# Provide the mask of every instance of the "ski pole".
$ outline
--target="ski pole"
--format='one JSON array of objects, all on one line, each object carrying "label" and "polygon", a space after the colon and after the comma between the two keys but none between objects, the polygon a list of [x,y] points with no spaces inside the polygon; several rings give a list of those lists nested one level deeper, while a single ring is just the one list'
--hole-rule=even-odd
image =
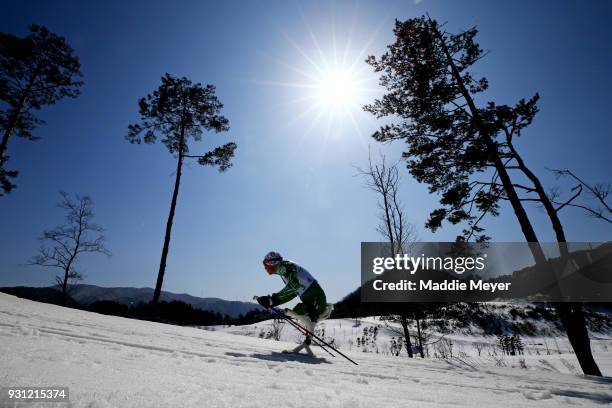
[{"label": "ski pole", "polygon": [[[300,327],[305,333],[309,334],[314,338],[320,343],[324,344],[345,358],[349,361],[356,365],[358,365],[355,361],[351,359],[347,356],[323,340],[315,334],[310,331],[294,321],[292,321],[293,324]],[[287,316],[281,311],[273,307],[269,308],[273,310],[274,310],[277,314],[283,316],[287,320],[291,319]]]},{"label": "ski pole", "polygon": [[[266,307],[266,310],[271,310],[280,318],[286,321],[291,324],[294,328],[308,337],[308,333],[305,328],[304,328],[292,320],[281,311],[274,307]],[[333,357],[336,355],[333,354],[317,341],[315,339],[314,343]],[[253,299],[256,300],[258,296],[254,296]]]},{"label": "ski pole", "polygon": [[[273,308],[268,308],[271,309],[279,317],[291,324],[292,326],[305,335],[308,336],[309,332],[307,330],[280,311],[272,307]],[[336,357],[332,353],[323,346],[319,341],[315,340],[314,339],[314,344],[318,346],[329,354],[333,357]]]}]

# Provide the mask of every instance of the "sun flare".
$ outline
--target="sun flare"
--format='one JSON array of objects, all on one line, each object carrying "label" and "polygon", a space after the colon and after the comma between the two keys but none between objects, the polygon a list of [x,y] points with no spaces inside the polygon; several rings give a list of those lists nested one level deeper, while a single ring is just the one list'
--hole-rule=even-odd
[{"label": "sun flare", "polygon": [[284,95],[290,95],[272,109],[288,109],[288,121],[283,128],[289,129],[297,125],[304,140],[314,131],[326,139],[340,140],[349,135],[357,135],[363,140],[363,131],[372,119],[363,110],[364,105],[371,102],[374,97],[380,94],[377,76],[365,62],[366,57],[381,27],[364,33],[355,31],[360,25],[354,13],[353,20],[343,25],[343,29],[339,33],[332,17],[331,28],[327,30],[320,25],[314,30],[309,22],[305,19],[303,28],[297,27],[298,36],[300,40],[296,40],[283,31],[281,31],[289,46],[285,51],[285,56],[270,57],[280,68],[274,80],[255,80],[258,84],[283,88]]},{"label": "sun flare", "polygon": [[354,102],[357,96],[358,86],[357,81],[352,72],[348,70],[337,69],[325,73],[318,82],[316,87],[320,103],[330,106],[346,105]]}]

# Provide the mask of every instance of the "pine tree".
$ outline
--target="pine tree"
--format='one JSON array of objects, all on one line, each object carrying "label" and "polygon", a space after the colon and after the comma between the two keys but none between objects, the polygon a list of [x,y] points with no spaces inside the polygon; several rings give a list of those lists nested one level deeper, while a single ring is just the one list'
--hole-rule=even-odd
[{"label": "pine tree", "polygon": [[216,166],[221,173],[232,167],[231,160],[237,146],[232,142],[220,146],[202,155],[190,155],[189,139],[200,142],[204,130],[211,130],[218,133],[229,130],[229,120],[220,114],[223,106],[215,94],[215,87],[211,85],[203,86],[199,83],[193,83],[185,77],[178,78],[166,73],[161,79],[162,83],[157,90],[139,100],[141,123],[129,125],[126,139],[133,144],[147,143],[152,144],[161,136],[161,141],[172,155],[176,155],[177,160],[176,175],[170,210],[167,221],[159,271],[153,298],[151,303],[155,305],[159,301],[165,272],[173,221],[175,213],[184,160],[188,158],[197,158],[198,164]]},{"label": "pine tree", "polygon": [[[363,108],[380,118],[390,116],[400,119],[399,123],[386,124],[373,134],[377,141],[405,140],[409,148],[404,154],[410,172],[416,180],[428,184],[430,192],[440,194],[441,208],[433,210],[426,225],[432,232],[441,227],[444,220],[454,224],[464,222],[469,225],[457,239],[461,241],[485,241],[489,239],[479,224],[486,215],[499,215],[500,201],[507,200],[511,206],[527,242],[538,243],[538,239],[522,201],[540,201],[547,212],[559,242],[564,243],[565,237],[556,213],[537,178],[525,164],[512,143],[512,139],[530,125],[537,112],[538,93],[528,100],[521,100],[513,107],[488,102],[485,107],[476,107],[475,96],[489,88],[486,78],[475,78],[469,68],[486,55],[475,41],[477,30],[473,28],[459,34],[446,33],[436,22],[426,16],[401,22],[396,20],[395,31],[396,40],[380,58],[370,56],[366,61],[380,74],[380,82],[389,92]],[[602,375],[592,356],[589,339],[580,304],[561,303],[556,307],[578,359],[585,374]],[[537,266],[545,271],[550,269],[540,245],[529,245]],[[509,169],[519,169],[533,185],[529,186],[513,183],[509,173]],[[528,194],[535,194],[536,198],[519,196],[518,191]],[[562,255],[567,256],[565,244],[559,244]]]},{"label": "pine tree", "polygon": [[82,85],[79,59],[64,38],[53,33],[43,26],[31,25],[29,28],[30,34],[23,38],[0,32],[0,100],[2,104],[0,108],[0,128],[2,132],[2,138],[0,142],[0,183],[4,193],[10,192],[15,186],[11,180],[19,174],[14,170],[5,169],[9,157],[6,153],[9,139],[14,135],[30,140],[40,139],[32,133],[37,126],[45,123],[33,113],[46,105],[52,105],[65,97],[76,98]]}]

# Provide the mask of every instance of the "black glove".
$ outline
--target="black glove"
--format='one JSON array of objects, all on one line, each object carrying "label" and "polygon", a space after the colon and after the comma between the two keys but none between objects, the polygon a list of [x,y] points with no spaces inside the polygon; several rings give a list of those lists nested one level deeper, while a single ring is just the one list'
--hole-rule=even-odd
[{"label": "black glove", "polygon": [[261,296],[256,298],[257,302],[263,307],[265,308],[269,308],[273,306],[272,297],[270,296]]}]

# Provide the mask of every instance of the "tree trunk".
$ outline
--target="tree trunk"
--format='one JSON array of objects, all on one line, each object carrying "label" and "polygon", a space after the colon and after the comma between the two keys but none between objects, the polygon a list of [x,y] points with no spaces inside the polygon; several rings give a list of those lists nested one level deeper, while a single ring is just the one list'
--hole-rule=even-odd
[{"label": "tree trunk", "polygon": [[[466,87],[442,36],[437,27],[434,27],[435,34],[438,38],[446,57],[455,81],[470,110],[471,116],[475,126],[478,132],[485,144],[488,152],[499,175],[501,181],[527,242],[538,243],[537,237],[524,208],[512,183],[505,167],[501,159],[497,145],[493,140],[489,132],[485,127],[480,116],[480,114],[469,92]],[[537,263],[546,263],[545,255],[539,245],[530,245],[532,253]]]},{"label": "tree trunk", "polygon": [[7,149],[8,141],[15,129],[18,121],[21,114],[21,109],[22,109],[26,99],[25,94],[20,98],[18,106],[15,109],[11,118],[3,134],[2,139],[0,142],[0,158],[4,157],[6,149]]},{"label": "tree trunk", "polygon": [[573,349],[585,375],[603,376],[593,357],[590,345],[590,340],[583,313],[581,304],[577,303],[558,303],[555,306]]},{"label": "tree trunk", "polygon": [[14,130],[17,117],[15,120],[11,120],[11,122],[3,134],[2,141],[1,139],[0,146],[0,158],[4,157],[4,153],[5,153],[7,147],[8,141]]},{"label": "tree trunk", "polygon": [[68,263],[65,269],[65,275],[62,284],[62,306],[66,306],[67,302],[67,292],[68,286],[69,272],[74,259],[74,255],[73,255],[68,262]]},{"label": "tree trunk", "polygon": [[[571,303],[556,303],[555,307],[584,374],[589,375],[601,376],[602,374],[593,357],[590,345],[590,340],[583,313],[581,304],[573,302]],[[519,167],[532,183],[549,217],[556,235],[557,241],[559,243],[560,255],[569,262],[571,257],[567,247],[565,234],[556,209],[548,197],[540,181],[537,177],[526,165],[522,158],[515,149],[510,139],[508,137],[508,145]]]},{"label": "tree trunk", "polygon": [[62,301],[62,306],[66,306],[67,300],[67,286],[69,270],[69,267],[65,269],[65,274],[64,279],[62,285],[62,296],[61,303]]},{"label": "tree trunk", "polygon": [[388,232],[388,236],[391,247],[391,256],[395,256],[396,252],[394,234],[391,224],[391,220],[389,210],[389,206],[387,194],[386,192],[383,192],[384,207],[385,215],[385,220]]},{"label": "tree trunk", "polygon": [[181,132],[179,151],[177,166],[175,184],[172,198],[171,205],[166,227],[164,242],[158,275],[155,289],[152,301],[152,305],[156,305],[158,303],[161,293],[166,266],[167,257],[169,249],[171,233],[176,206],[179,190],[184,154],[184,128]]},{"label": "tree trunk", "polygon": [[[549,199],[541,183],[535,174],[527,167],[522,158],[515,149],[510,139],[508,139],[508,146],[517,162],[518,165],[521,170],[530,180],[533,184],[536,191],[550,219],[558,242],[565,243],[566,239],[563,228],[557,213],[552,203]],[[560,247],[561,255],[569,256],[566,245],[561,245]]]},{"label": "tree trunk", "polygon": [[409,358],[413,358],[412,346],[409,333],[408,324],[405,314],[401,314],[400,317],[400,321],[404,332],[405,344]]},{"label": "tree trunk", "polygon": [[0,158],[4,157],[5,152],[7,148],[8,141],[15,129],[20,116],[21,112],[24,107],[32,88],[35,81],[40,71],[39,65],[37,65],[36,69],[28,82],[28,86],[22,94],[11,118],[0,142]]},{"label": "tree trunk", "polygon": [[415,318],[417,327],[417,333],[418,349],[422,359],[423,357],[424,359],[423,345],[421,331],[420,323],[418,314],[415,314]]}]

